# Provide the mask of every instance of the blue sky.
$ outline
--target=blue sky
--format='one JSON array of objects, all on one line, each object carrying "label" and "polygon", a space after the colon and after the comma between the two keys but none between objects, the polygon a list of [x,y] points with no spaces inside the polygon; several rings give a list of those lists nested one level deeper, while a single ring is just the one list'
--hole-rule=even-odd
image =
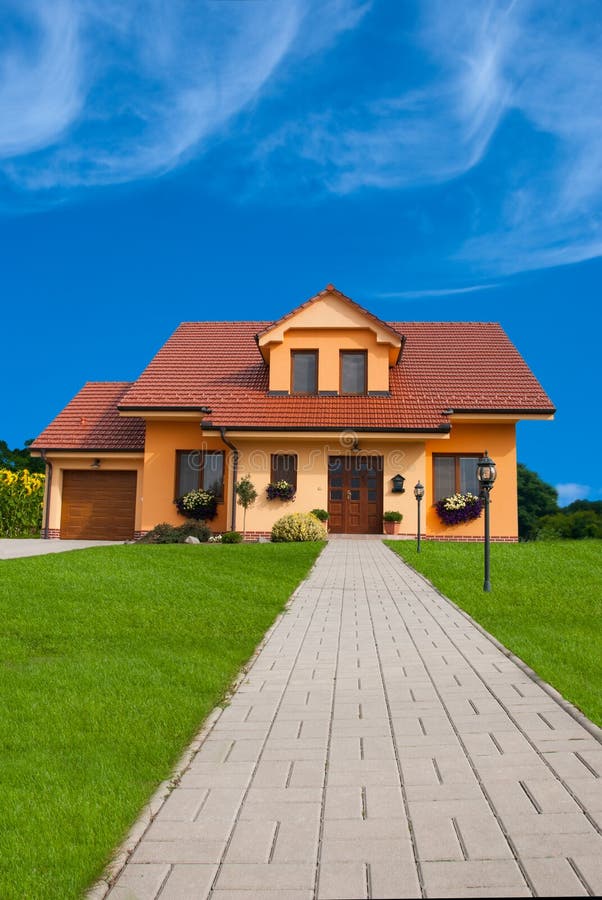
[{"label": "blue sky", "polygon": [[561,501],[602,497],[600,467],[591,463],[602,436],[598,408],[602,262],[602,26],[599,3],[502,2],[338,0],[46,0],[0,0],[0,281],[2,318],[0,370],[4,391],[0,437],[16,447],[39,432],[86,380],[133,380],[181,320],[276,318],[331,282],[384,319],[500,321],[558,407],[556,422],[519,425],[519,458],[560,489]]}]

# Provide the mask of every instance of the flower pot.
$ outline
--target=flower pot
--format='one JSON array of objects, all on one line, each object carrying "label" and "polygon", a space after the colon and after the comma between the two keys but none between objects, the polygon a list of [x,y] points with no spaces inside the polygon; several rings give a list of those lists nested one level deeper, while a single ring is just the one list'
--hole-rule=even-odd
[{"label": "flower pot", "polygon": [[384,521],[384,528],[385,534],[391,535],[395,535],[399,534],[400,530],[400,523],[392,521]]}]

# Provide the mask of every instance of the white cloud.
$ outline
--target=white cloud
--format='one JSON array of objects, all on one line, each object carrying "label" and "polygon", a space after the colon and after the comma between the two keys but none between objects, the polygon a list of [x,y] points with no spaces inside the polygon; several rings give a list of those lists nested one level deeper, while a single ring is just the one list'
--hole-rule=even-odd
[{"label": "white cloud", "polygon": [[48,145],[57,140],[82,110],[83,88],[79,75],[81,62],[80,53],[79,15],[67,0],[56,0],[51,5],[40,0],[29,4],[31,21],[35,34],[29,38],[27,48],[11,44],[0,58],[0,158],[31,152]]},{"label": "white cloud", "polygon": [[555,485],[558,495],[558,501],[560,506],[566,506],[575,500],[580,499],[587,499],[591,491],[591,486],[574,483],[562,483]]},{"label": "white cloud", "polygon": [[[259,94],[288,55],[299,56],[325,48],[340,32],[355,26],[367,7],[356,0],[264,2],[221,3],[210,0],[131,0],[124,4],[115,0],[30,0],[21,12],[21,31],[15,30],[0,70],[0,155],[5,173],[17,184],[33,189],[122,182],[169,171],[203,148],[204,143]],[[35,41],[29,40],[29,29],[35,28]]]},{"label": "white cloud", "polygon": [[444,288],[432,289],[412,290],[392,292],[382,292],[375,295],[380,299],[419,299],[436,297],[440,297],[484,291],[498,287],[498,284],[479,284],[458,288]]}]

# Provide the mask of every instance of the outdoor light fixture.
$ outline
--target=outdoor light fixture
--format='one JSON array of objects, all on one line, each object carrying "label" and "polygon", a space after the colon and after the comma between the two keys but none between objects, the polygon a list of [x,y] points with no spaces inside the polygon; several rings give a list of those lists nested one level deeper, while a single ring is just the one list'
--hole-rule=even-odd
[{"label": "outdoor light fixture", "polygon": [[489,513],[490,493],[497,476],[497,472],[495,463],[489,456],[486,450],[483,457],[478,460],[477,467],[477,477],[480,487],[480,496],[484,504],[485,517],[484,546],[484,584],[483,589],[486,593],[491,591],[490,574],[490,517]]},{"label": "outdoor light fixture", "polygon": [[425,489],[420,481],[414,486],[414,493],[417,503],[417,552],[420,552],[421,529],[420,516],[420,505],[424,495]]},{"label": "outdoor light fixture", "polygon": [[392,484],[392,493],[405,493],[404,485],[405,479],[402,475],[398,474],[391,478]]},{"label": "outdoor light fixture", "polygon": [[101,461],[98,457],[92,462],[93,463],[89,466],[94,469],[99,469],[101,465]]}]

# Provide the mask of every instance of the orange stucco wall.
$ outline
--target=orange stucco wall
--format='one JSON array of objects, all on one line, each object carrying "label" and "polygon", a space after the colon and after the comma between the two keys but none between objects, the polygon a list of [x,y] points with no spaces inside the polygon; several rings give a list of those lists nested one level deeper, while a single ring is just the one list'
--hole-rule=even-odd
[{"label": "orange stucco wall", "polygon": [[[331,439],[307,440],[292,435],[288,438],[258,439],[231,438],[239,450],[239,477],[249,474],[258,494],[257,500],[247,513],[246,531],[269,532],[274,522],[283,515],[292,512],[308,512],[314,508],[328,509],[328,456],[350,455],[348,446],[334,434]],[[361,454],[383,457],[383,510],[401,511],[410,531],[414,527],[415,509],[412,487],[420,479],[424,479],[424,443],[420,441],[388,440],[360,435]],[[298,458],[297,493],[294,501],[268,500],[265,489],[270,480],[271,453],[296,453]],[[405,494],[392,494],[391,478],[398,473],[407,478]],[[242,509],[237,507],[237,528],[241,531],[243,520]]]},{"label": "orange stucco wall", "polygon": [[292,328],[286,332],[283,342],[272,347],[270,358],[270,390],[287,391],[291,390],[291,350],[318,350],[318,391],[340,391],[340,350],[367,350],[367,391],[387,391],[389,387],[389,346],[378,342],[375,334],[367,329],[356,328],[343,330],[298,329]]},{"label": "orange stucco wall", "polygon": [[176,453],[180,450],[224,450],[224,467],[225,499],[218,504],[218,512],[216,518],[209,523],[213,531],[227,531],[228,486],[230,481],[230,470],[228,448],[224,445],[219,436],[202,434],[199,421],[182,422],[156,421],[149,420],[146,427],[146,444],[144,458],[144,486],[142,508],[142,530],[150,530],[159,523],[183,524],[186,520],[180,516],[174,504],[176,481]]},{"label": "orange stucco wall", "polygon": [[425,501],[427,534],[461,537],[480,537],[483,533],[483,522],[482,517],[469,523],[450,527],[440,521],[433,504],[433,453],[453,453],[480,454],[486,449],[497,465],[497,479],[491,494],[490,517],[492,537],[514,537],[518,536],[516,453],[515,424],[456,424],[452,423],[452,432],[449,441],[427,441],[425,447],[426,488]]}]

